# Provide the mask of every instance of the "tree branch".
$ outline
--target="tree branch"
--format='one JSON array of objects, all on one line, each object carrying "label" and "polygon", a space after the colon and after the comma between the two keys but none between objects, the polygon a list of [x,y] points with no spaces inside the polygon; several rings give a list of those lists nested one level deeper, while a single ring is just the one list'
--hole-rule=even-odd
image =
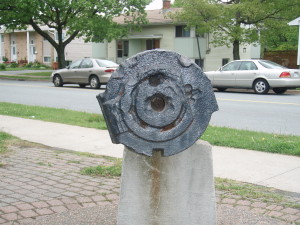
[{"label": "tree branch", "polygon": [[32,18],[29,22],[29,23],[37,33],[38,33],[43,37],[48,40],[55,49],[59,48],[58,47],[58,45],[52,37],[47,33],[42,30],[33,20]]},{"label": "tree branch", "polygon": [[72,33],[68,39],[67,37],[67,40],[63,42],[64,47],[65,46],[71,42],[79,33],[79,31],[76,31]]}]

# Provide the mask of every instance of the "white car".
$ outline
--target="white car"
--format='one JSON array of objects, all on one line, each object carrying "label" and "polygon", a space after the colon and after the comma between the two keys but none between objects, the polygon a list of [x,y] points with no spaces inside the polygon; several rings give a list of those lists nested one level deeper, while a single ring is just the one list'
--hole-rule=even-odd
[{"label": "white car", "polygon": [[84,87],[89,84],[94,90],[100,88],[101,84],[106,84],[110,78],[112,73],[117,69],[119,65],[111,61],[107,60],[96,59],[90,58],[84,58],[86,59],[81,59],[73,62],[71,65],[66,67],[66,68],[54,71],[51,75],[51,80],[56,87],[60,87],[66,84],[79,84],[80,87]]},{"label": "white car", "polygon": [[235,60],[225,65],[216,71],[212,71],[204,72],[211,81],[213,87],[218,89],[220,91],[224,91],[228,88],[239,88],[252,89],[258,94],[266,94],[271,89],[278,94],[282,94],[288,89],[300,88],[300,70],[296,69],[289,69],[271,61],[265,60]]}]

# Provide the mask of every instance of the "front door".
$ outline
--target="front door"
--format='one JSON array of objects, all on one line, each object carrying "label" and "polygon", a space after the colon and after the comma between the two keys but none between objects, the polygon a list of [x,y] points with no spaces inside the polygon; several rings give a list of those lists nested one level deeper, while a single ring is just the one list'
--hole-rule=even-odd
[{"label": "front door", "polygon": [[29,62],[35,62],[36,60],[36,48],[33,40],[31,40],[29,47],[30,48],[30,52],[29,56],[30,58],[29,57]]},{"label": "front door", "polygon": [[11,48],[11,61],[12,61],[16,62],[17,60],[17,51],[15,41],[12,41]]},{"label": "front door", "polygon": [[129,40],[117,40],[117,63],[119,64],[126,60],[129,56]]}]

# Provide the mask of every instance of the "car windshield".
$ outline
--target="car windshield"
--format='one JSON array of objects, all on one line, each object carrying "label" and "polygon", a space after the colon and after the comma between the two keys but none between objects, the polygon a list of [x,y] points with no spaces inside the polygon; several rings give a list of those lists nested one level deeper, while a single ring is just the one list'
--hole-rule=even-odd
[{"label": "car windshield", "polygon": [[100,60],[96,59],[97,64],[101,67],[118,67],[119,65],[111,61],[105,60]]},{"label": "car windshield", "polygon": [[261,60],[259,61],[258,61],[262,66],[268,69],[285,69],[287,68],[271,61],[263,60],[263,61]]}]

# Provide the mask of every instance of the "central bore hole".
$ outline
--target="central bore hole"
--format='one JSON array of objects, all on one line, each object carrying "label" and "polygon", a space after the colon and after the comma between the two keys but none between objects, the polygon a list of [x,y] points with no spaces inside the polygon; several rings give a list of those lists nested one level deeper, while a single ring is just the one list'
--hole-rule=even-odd
[{"label": "central bore hole", "polygon": [[151,106],[154,111],[158,111],[159,112],[164,110],[166,104],[164,98],[160,96],[154,96],[151,100]]}]

